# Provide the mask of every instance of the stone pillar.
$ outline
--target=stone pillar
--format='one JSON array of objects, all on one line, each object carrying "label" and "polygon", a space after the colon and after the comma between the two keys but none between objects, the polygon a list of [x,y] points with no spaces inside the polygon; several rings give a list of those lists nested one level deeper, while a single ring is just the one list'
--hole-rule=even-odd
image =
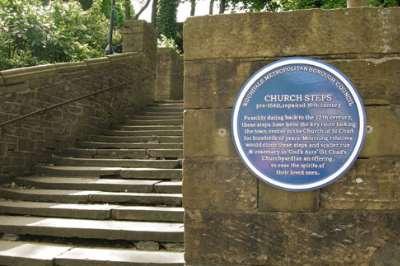
[{"label": "stone pillar", "polygon": [[[399,73],[400,65],[400,8],[353,8],[349,9],[325,10],[316,9],[277,13],[269,12],[253,14],[195,17],[189,19],[184,27],[185,61],[184,96],[185,101],[184,126],[183,196],[185,211],[185,255],[187,265],[195,266],[310,265],[400,265],[399,247],[400,222],[400,77]],[[256,71],[270,62],[289,56],[320,57],[342,71],[354,82],[366,105],[368,127],[365,145],[360,157],[350,171],[335,183],[316,191],[296,193],[276,189],[260,181],[247,169],[238,156],[232,141],[231,126],[232,108],[242,84]]]},{"label": "stone pillar", "polygon": [[178,100],[182,99],[183,95],[183,65],[182,58],[174,49],[170,48],[158,48],[157,57],[157,75],[155,95],[155,100]]},{"label": "stone pillar", "polygon": [[127,20],[121,30],[123,47],[123,52],[135,52],[141,60],[142,70],[144,75],[142,87],[146,92],[147,98],[145,99],[146,103],[150,103],[154,101],[154,96],[156,73],[156,64],[157,42],[156,35],[154,30],[151,24],[141,20]]}]

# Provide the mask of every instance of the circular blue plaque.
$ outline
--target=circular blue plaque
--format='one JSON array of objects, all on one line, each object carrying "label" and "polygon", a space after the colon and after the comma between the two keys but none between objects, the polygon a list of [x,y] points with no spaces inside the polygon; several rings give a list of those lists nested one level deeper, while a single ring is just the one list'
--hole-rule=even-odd
[{"label": "circular blue plaque", "polygon": [[337,69],[321,61],[297,57],[277,61],[266,66],[251,76],[243,85],[234,105],[232,123],[233,137],[236,148],[240,156],[249,169],[263,181],[276,187],[291,191],[304,191],[317,189],[333,182],[350,168],[351,164],[356,160],[364,142],[366,119],[362,102],[358,93],[347,77]]}]

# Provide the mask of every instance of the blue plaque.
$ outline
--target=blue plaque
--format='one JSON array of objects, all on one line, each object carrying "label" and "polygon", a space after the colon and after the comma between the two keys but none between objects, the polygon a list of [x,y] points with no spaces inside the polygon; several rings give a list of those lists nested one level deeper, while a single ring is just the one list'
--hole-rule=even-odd
[{"label": "blue plaque", "polygon": [[366,120],[364,108],[359,95],[354,87],[347,77],[334,67],[318,60],[297,57],[277,61],[266,66],[251,76],[243,85],[234,105],[232,123],[233,137],[236,148],[240,156],[249,169],[263,181],[276,187],[290,191],[307,191],[322,187],[333,182],[350,168],[360,152],[364,141]]}]

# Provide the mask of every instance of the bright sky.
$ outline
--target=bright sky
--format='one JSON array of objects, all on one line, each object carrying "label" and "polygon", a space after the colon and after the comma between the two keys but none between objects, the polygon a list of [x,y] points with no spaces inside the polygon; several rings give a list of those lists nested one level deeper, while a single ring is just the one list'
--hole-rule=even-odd
[{"label": "bright sky", "polygon": [[[186,2],[180,4],[178,8],[177,21],[181,22],[185,21],[188,16],[189,18],[190,12],[190,1],[184,1]],[[209,0],[197,0],[195,16],[203,15],[208,15],[209,5]],[[151,19],[151,6],[152,4],[150,3],[146,10],[141,14],[140,19],[145,19],[143,20],[150,21]],[[145,2],[145,0],[131,0],[134,6],[136,12],[138,12]],[[218,10],[218,1],[214,1],[214,12],[215,14]]]}]

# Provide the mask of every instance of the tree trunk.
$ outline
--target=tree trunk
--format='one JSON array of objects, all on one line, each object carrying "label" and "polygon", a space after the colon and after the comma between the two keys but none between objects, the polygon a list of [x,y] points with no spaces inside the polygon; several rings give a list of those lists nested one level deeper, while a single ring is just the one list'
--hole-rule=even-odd
[{"label": "tree trunk", "polygon": [[131,19],[132,17],[132,8],[130,0],[124,0],[125,17],[127,19]]},{"label": "tree trunk", "polygon": [[226,0],[221,0],[220,3],[219,10],[219,14],[223,14],[225,12],[226,4]]},{"label": "tree trunk", "polygon": [[366,0],[347,0],[347,8],[359,7],[368,6],[368,1]]},{"label": "tree trunk", "polygon": [[191,5],[190,16],[194,16],[195,14],[196,4],[196,0],[191,0]]},{"label": "tree trunk", "polygon": [[210,0],[209,11],[209,15],[213,15],[214,7],[214,0]]},{"label": "tree trunk", "polygon": [[156,29],[157,20],[158,0],[153,0],[152,9],[151,21],[153,25],[154,29]]}]

